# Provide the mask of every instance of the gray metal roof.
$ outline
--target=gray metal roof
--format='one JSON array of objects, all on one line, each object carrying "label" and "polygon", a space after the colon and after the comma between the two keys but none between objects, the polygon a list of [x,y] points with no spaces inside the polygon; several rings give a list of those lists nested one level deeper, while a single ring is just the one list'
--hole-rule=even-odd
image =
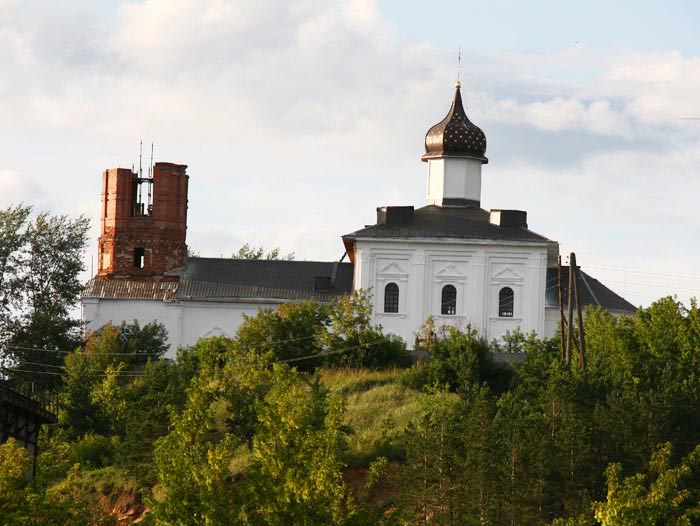
[{"label": "gray metal roof", "polygon": [[[180,280],[164,281],[110,280],[94,278],[88,282],[82,292],[82,298],[117,299],[140,299],[170,302],[179,300],[188,301],[225,301],[248,300],[292,301],[311,300],[328,303],[335,297],[351,293],[353,282],[353,263],[290,261],[243,260],[223,258],[188,258],[185,266],[168,273],[170,278],[178,276]],[[583,305],[599,306],[611,311],[634,314],[636,307],[585,272],[580,271],[577,285]],[[555,269],[548,269],[545,295],[547,307],[558,307],[557,275]],[[332,278],[335,269],[335,285],[327,290],[318,290],[316,278]],[[563,293],[564,303],[568,302],[568,266],[563,266],[562,271]]]},{"label": "gray metal roof", "polygon": [[[625,299],[588,274],[579,269],[577,284],[577,290],[581,299],[582,306],[591,305],[615,312],[634,314],[637,308]],[[547,272],[547,285],[545,299],[546,307],[558,307],[558,289],[557,268],[549,268]],[[569,266],[562,266],[562,273],[563,304],[567,306],[568,300]]]},{"label": "gray metal roof", "polygon": [[92,298],[99,299],[103,298],[116,299],[141,299],[161,301],[175,301],[178,285],[177,281],[148,281],[94,278],[87,282],[81,293],[81,298]]},{"label": "gray metal roof", "polygon": [[[353,267],[352,263],[299,261],[252,260],[221,258],[197,258],[189,257],[184,267],[168,273],[180,276],[180,286],[177,292],[177,298],[187,300],[207,300],[211,301],[232,299],[236,298],[294,300],[313,300],[326,302],[338,296],[352,293]],[[327,290],[320,290],[316,278],[328,278],[335,283]]]},{"label": "gray metal roof", "polygon": [[[307,300],[327,302],[338,296],[352,293],[353,267],[352,263],[295,261],[245,260],[223,258],[200,258],[188,257],[184,267],[170,271],[165,275],[173,281],[149,282],[151,281],[91,279],[81,293],[83,298],[148,299],[164,301],[188,300],[199,301],[258,300],[263,299],[284,301]],[[325,287],[318,281],[325,281]]]},{"label": "gray metal roof", "polygon": [[401,224],[378,224],[372,225],[343,236],[344,241],[360,238],[396,238],[400,239],[419,238],[448,238],[528,242],[551,242],[551,240],[524,227],[507,227],[495,225],[489,222],[490,213],[476,206],[443,206],[430,205],[416,209],[412,219]]}]

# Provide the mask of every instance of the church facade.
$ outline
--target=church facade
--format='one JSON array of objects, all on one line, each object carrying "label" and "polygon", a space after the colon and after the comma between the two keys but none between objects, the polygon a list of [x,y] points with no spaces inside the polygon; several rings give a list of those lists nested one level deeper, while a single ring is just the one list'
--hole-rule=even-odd
[{"label": "church facade", "polygon": [[[186,257],[187,177],[185,165],[156,163],[151,177],[144,178],[130,170],[110,169],[103,174],[101,234],[98,244],[98,273],[86,286],[81,297],[83,320],[91,330],[108,323],[159,321],[167,326],[173,352],[178,346],[194,344],[198,338],[221,334],[232,336],[246,315],[290,301],[309,300],[325,302],[360,289],[372,290],[374,320],[386,331],[401,336],[411,349],[417,332],[430,316],[438,326],[472,327],[489,340],[499,338],[516,329],[552,337],[558,325],[559,316],[556,266],[558,243],[528,229],[526,211],[480,208],[482,167],[487,163],[485,133],[466,117],[458,83],[449,113],[426,133],[424,160],[427,164],[427,203],[425,207],[389,206],[377,208],[377,223],[342,236],[349,262],[265,261]],[[634,313],[635,307],[581,270],[577,289],[584,304],[594,304],[617,314]]]}]

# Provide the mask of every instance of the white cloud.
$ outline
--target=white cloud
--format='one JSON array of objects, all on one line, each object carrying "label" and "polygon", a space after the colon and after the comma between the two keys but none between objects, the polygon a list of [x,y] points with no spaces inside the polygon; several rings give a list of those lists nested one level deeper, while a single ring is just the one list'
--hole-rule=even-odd
[{"label": "white cloud", "polygon": [[[7,138],[5,163],[16,171],[0,171],[0,204],[34,199],[63,210],[94,210],[99,202],[101,169],[138,162],[138,140],[156,143],[156,159],[190,164],[190,239],[195,248],[210,254],[228,253],[244,242],[295,251],[300,258],[335,258],[340,245],[339,236],[372,221],[376,205],[420,203],[424,200],[425,166],[419,161],[425,131],[444,116],[450,104],[454,74],[454,50],[441,50],[424,41],[399,40],[373,0],[228,1],[220,0],[147,0],[120,3],[111,17],[83,3],[23,11],[21,2],[0,19],[0,134]],[[463,55],[464,92],[470,117],[487,131],[491,162],[485,169],[484,203],[529,209],[533,226],[545,234],[598,253],[608,253],[619,232],[629,253],[644,229],[662,237],[660,225],[686,232],[699,225],[690,210],[699,189],[694,182],[700,160],[694,147],[700,124],[677,117],[700,115],[696,86],[700,83],[700,58],[677,53],[595,52],[581,45],[557,51]],[[657,240],[662,244],[678,240],[673,234]]]},{"label": "white cloud", "polygon": [[40,185],[12,170],[6,169],[0,169],[0,209],[20,203],[31,205],[43,203],[46,197],[46,192]]},{"label": "white cloud", "polygon": [[34,120],[37,126],[52,128],[69,128],[89,124],[97,121],[98,117],[95,112],[95,103],[83,93],[75,91],[70,91],[57,96],[39,95],[29,101],[27,116]]},{"label": "white cloud", "polygon": [[489,108],[484,112],[484,118],[507,124],[523,124],[546,132],[571,131],[576,131],[629,138],[633,132],[628,118],[622,113],[613,109],[609,100],[596,100],[587,102],[573,98],[566,98],[557,97],[552,99],[522,104],[513,99],[500,100],[490,103],[482,101],[480,106]]}]

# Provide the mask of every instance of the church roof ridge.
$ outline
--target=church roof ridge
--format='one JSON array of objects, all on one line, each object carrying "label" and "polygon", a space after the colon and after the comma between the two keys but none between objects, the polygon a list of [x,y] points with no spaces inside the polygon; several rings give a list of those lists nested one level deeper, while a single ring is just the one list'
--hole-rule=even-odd
[{"label": "church roof ridge", "polygon": [[527,228],[521,227],[508,227],[495,225],[489,222],[490,215],[488,211],[476,206],[454,207],[445,207],[434,205],[427,205],[416,210],[411,220],[401,224],[374,224],[345,235],[342,239],[371,238],[399,238],[403,239],[418,238],[446,238],[484,241],[549,242],[554,241]]}]

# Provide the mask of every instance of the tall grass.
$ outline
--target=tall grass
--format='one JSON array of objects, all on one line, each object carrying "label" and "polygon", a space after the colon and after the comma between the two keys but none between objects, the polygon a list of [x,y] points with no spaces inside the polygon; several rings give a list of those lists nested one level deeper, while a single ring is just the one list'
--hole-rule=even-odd
[{"label": "tall grass", "polygon": [[345,422],[349,429],[347,463],[356,466],[365,465],[381,455],[391,459],[403,458],[404,453],[402,438],[403,432],[410,421],[417,417],[419,411],[418,398],[419,392],[399,384],[398,379],[405,369],[398,369],[378,371],[346,369],[330,369],[320,371],[321,380],[327,387],[344,395],[347,400]]}]

